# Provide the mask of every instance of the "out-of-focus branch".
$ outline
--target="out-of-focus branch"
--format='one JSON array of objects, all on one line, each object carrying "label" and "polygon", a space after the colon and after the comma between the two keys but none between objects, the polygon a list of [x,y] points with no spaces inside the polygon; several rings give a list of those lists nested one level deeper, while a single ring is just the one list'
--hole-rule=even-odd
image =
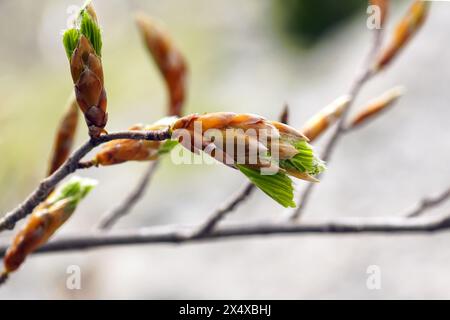
[{"label": "out-of-focus branch", "polygon": [[212,214],[208,217],[206,221],[194,232],[194,237],[202,237],[206,234],[211,232],[222,219],[229,213],[236,209],[237,206],[248,198],[251,194],[255,187],[251,182],[246,182],[241,189],[234,195],[225,203]]},{"label": "out-of-focus branch", "polygon": [[170,133],[169,128],[165,130],[147,131],[128,131],[118,132],[102,135],[97,138],[92,138],[76,150],[64,163],[61,167],[48,177],[42,180],[37,188],[17,207],[5,215],[0,221],[0,232],[6,229],[13,229],[17,221],[21,220],[33,211],[33,209],[45,199],[59,182],[69,175],[77,170],[79,161],[88,153],[93,149],[99,145],[109,141],[120,139],[149,140],[161,141],[170,138]]},{"label": "out-of-focus branch", "polygon": [[98,227],[100,229],[106,230],[111,228],[117,221],[128,213],[135,205],[141,198],[144,194],[150,181],[156,170],[158,166],[159,162],[158,160],[150,163],[148,167],[142,176],[139,182],[129,195],[118,206],[107,212],[104,215],[99,222]]},{"label": "out-of-focus branch", "polygon": [[[224,239],[241,238],[249,239],[249,237],[275,235],[300,235],[315,234],[319,235],[342,234],[379,234],[392,235],[397,234],[426,233],[450,230],[450,214],[439,217],[418,217],[414,218],[400,217],[375,217],[353,218],[317,219],[313,221],[305,221],[301,223],[264,221],[256,223],[240,224],[230,224],[222,226],[201,236],[195,235],[192,231],[198,229],[198,226],[190,227],[168,226],[163,229],[155,227],[124,231],[113,231],[106,233],[97,232],[78,235],[60,237],[38,249],[35,253],[77,251],[105,247],[127,245],[168,243],[177,244]],[[0,245],[0,256],[4,255],[8,245]]]},{"label": "out-of-focus branch", "polygon": [[421,215],[425,212],[436,207],[441,204],[450,199],[450,187],[444,191],[436,196],[432,197],[428,197],[419,202],[412,211],[406,213],[405,216],[410,217],[410,218],[417,217]]},{"label": "out-of-focus branch", "polygon": [[[340,234],[376,233],[385,234],[412,233],[422,233],[442,231],[450,229],[450,214],[437,216],[418,216],[422,213],[437,206],[450,198],[450,187],[436,197],[431,197],[423,200],[421,205],[416,209],[403,216],[373,217],[357,218],[353,217],[329,219],[316,219],[312,221],[305,221],[301,223],[266,221],[248,224],[230,224],[219,227],[216,223],[221,218],[219,213],[211,215],[210,221],[219,218],[210,224],[206,223],[196,226],[171,226],[144,228],[125,231],[112,231],[107,233],[95,232],[78,235],[60,237],[38,249],[35,253],[62,251],[72,251],[122,245],[168,243],[181,243],[231,238],[245,238],[256,236],[291,234],[319,234],[323,235]],[[221,210],[226,213],[231,211],[236,204],[241,202],[240,198],[252,191],[244,187],[244,191],[239,192],[240,197],[236,198]],[[0,245],[0,256],[3,257],[9,245]],[[209,224],[212,228],[206,228]]]},{"label": "out-of-focus branch", "polygon": [[[364,84],[372,78],[377,73],[373,67],[373,60],[378,53],[382,40],[382,36],[383,34],[382,29],[376,29],[375,32],[373,42],[361,72],[360,72],[351,85],[347,95],[349,99],[346,105],[338,122],[337,128],[326,145],[325,145],[323,153],[321,157],[325,162],[329,162],[332,154],[337,144],[342,136],[346,131],[346,122],[348,114],[356,98]],[[297,208],[292,213],[289,218],[294,221],[299,218],[307,205],[315,185],[314,183],[309,183],[304,192],[300,197],[299,204]]]},{"label": "out-of-focus branch", "polygon": [[[364,84],[380,71],[384,69],[399,53],[422,26],[428,13],[430,2],[415,0],[412,3],[407,12],[396,26],[387,47],[378,55],[382,41],[383,29],[376,29],[371,49],[368,55],[362,71],[352,84],[349,91],[349,95],[352,98],[344,110],[340,119],[336,130],[325,147],[322,159],[329,162],[332,154],[337,144],[342,136],[346,131],[346,122],[349,111],[353,103]],[[311,195],[314,185],[310,183],[301,197],[299,206],[293,213],[290,218],[294,220],[298,218],[304,210]],[[388,2],[384,1],[373,1],[373,4],[382,5],[384,14],[383,23],[386,17]]]}]

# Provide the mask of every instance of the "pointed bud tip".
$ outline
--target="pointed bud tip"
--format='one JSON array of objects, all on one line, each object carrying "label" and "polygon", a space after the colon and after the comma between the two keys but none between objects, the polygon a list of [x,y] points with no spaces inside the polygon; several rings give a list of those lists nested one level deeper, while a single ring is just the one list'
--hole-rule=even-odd
[{"label": "pointed bud tip", "polygon": [[406,87],[404,86],[396,86],[389,91],[391,96],[397,98],[398,98],[404,95],[407,91]]},{"label": "pointed bud tip", "polygon": [[343,95],[330,104],[330,109],[334,110],[334,114],[340,115],[342,112],[348,105],[352,100],[353,98],[353,96],[349,95]]},{"label": "pointed bud tip", "polygon": [[83,10],[85,10],[91,17],[94,21],[96,23],[98,23],[96,12],[93,5],[91,0],[87,0],[84,6],[83,5]]},{"label": "pointed bud tip", "polygon": [[151,33],[155,30],[161,31],[163,28],[163,23],[159,20],[148,15],[142,11],[141,11],[134,13],[134,18],[137,25],[139,29],[143,32],[147,33]]},{"label": "pointed bud tip", "polygon": [[283,110],[280,117],[280,122],[286,124],[288,124],[289,120],[289,106],[286,102],[283,107]]}]

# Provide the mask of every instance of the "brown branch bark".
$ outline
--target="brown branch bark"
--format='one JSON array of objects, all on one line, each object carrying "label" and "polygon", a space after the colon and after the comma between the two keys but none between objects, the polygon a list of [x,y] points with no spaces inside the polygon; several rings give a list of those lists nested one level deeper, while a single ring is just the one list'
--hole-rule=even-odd
[{"label": "brown branch bark", "polygon": [[99,145],[109,141],[120,139],[149,140],[164,140],[170,138],[170,133],[168,128],[167,130],[149,131],[129,131],[117,132],[103,135],[97,138],[88,140],[72,154],[60,168],[51,175],[40,182],[37,188],[16,208],[4,215],[4,216],[0,221],[0,232],[1,232],[7,229],[13,229],[17,221],[21,220],[31,213],[36,206],[43,201],[44,201],[58,183],[66,177],[77,170],[79,161],[88,153],[93,149]]}]

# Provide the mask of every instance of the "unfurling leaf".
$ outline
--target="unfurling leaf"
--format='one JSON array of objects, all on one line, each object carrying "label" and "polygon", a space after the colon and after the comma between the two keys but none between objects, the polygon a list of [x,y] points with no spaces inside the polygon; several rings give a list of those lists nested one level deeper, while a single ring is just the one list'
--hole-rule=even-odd
[{"label": "unfurling leaf", "polygon": [[11,245],[8,249],[3,260],[4,268],[2,276],[4,277],[8,274],[18,269],[27,256],[47,242],[48,240],[55,232],[59,228],[67,221],[75,210],[78,204],[92,189],[97,183],[91,179],[74,177],[70,180],[56,189],[48,198],[37,207],[35,209],[22,228],[15,236]]},{"label": "unfurling leaf", "polygon": [[78,123],[78,105],[75,98],[71,97],[68,104],[68,107],[63,116],[57,130],[49,164],[48,175],[50,175],[58,169],[67,159],[69,155],[73,145]]},{"label": "unfurling leaf", "polygon": [[352,97],[347,95],[339,98],[327,106],[318,113],[312,117],[300,131],[311,141],[315,140],[340,118],[343,112],[347,107]]},{"label": "unfurling leaf", "polygon": [[273,175],[262,175],[260,171],[261,170],[250,168],[244,165],[237,165],[237,168],[256,186],[260,189],[266,194],[284,207],[295,207],[295,203],[293,199],[294,195],[293,192],[294,190],[292,181],[285,173],[279,172]]},{"label": "unfurling leaf", "polygon": [[169,98],[168,115],[181,116],[182,112],[182,108],[186,98],[187,90],[187,76],[188,70],[186,60],[174,44],[167,33],[163,31],[161,27],[152,19],[144,14],[141,13],[136,16],[136,22],[141,32],[147,48],[151,54],[156,64],[165,80],[168,92]]},{"label": "unfurling leaf", "polygon": [[74,28],[65,31],[63,37],[63,43],[69,59],[72,78],[74,83],[77,102],[84,115],[89,131],[89,135],[94,138],[99,136],[103,132],[107,122],[107,112],[106,114],[107,103],[106,92],[104,86],[104,80],[101,53],[102,44],[101,33],[93,6],[89,2],[80,12]]},{"label": "unfurling leaf", "polygon": [[195,114],[178,119],[172,126],[172,139],[180,139],[180,143],[187,149],[193,152],[201,151],[209,153],[212,157],[230,167],[239,169],[258,187],[283,206],[293,206],[291,181],[288,175],[304,180],[317,182],[314,176],[322,172],[325,168],[324,162],[317,158],[308,142],[306,137],[297,130],[285,124],[275,121],[269,121],[257,115],[247,114],[238,114],[230,112],[219,112],[201,115]]},{"label": "unfurling leaf", "polygon": [[381,70],[392,61],[405,46],[408,42],[418,31],[425,21],[429,8],[431,2],[419,0],[415,0],[404,17],[402,19],[395,28],[393,36],[387,46],[382,52],[375,64],[375,70]]},{"label": "unfurling leaf", "polygon": [[354,128],[366,123],[370,120],[379,115],[390,107],[394,105],[397,100],[403,95],[404,91],[404,87],[395,87],[386,92],[381,96],[375,99],[368,104],[361,112],[357,114],[351,122],[350,128]]},{"label": "unfurling leaf", "polygon": [[81,35],[78,29],[69,29],[64,32],[63,37],[63,43],[68,59],[70,60],[72,56],[74,51],[78,45],[79,40]]},{"label": "unfurling leaf", "polygon": [[102,42],[101,33],[100,29],[95,18],[91,15],[92,11],[95,15],[92,5],[88,5],[89,9],[88,11],[86,8],[80,13],[81,18],[80,27],[80,33],[86,37],[90,42],[96,53],[100,58],[101,56]]},{"label": "unfurling leaf", "polygon": [[312,182],[319,182],[314,176],[318,175],[324,171],[325,171],[326,167],[325,163],[320,159],[316,157],[312,148],[306,141],[300,141],[296,143],[295,142],[294,147],[299,152],[289,159],[280,160],[280,167],[285,170],[288,174],[298,178]]}]

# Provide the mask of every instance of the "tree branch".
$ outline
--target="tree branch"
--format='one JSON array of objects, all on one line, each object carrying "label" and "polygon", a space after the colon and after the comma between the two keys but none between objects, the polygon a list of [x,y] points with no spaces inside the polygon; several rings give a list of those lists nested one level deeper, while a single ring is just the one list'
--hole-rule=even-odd
[{"label": "tree branch", "polygon": [[[201,236],[192,236],[192,230],[196,230],[199,226],[189,227],[168,226],[163,229],[155,227],[124,231],[113,231],[106,233],[93,232],[85,234],[59,237],[40,248],[34,253],[40,253],[82,250],[113,246],[166,243],[178,244],[212,240],[239,238],[248,238],[254,236],[281,235],[299,235],[316,234],[320,235],[341,234],[403,234],[436,232],[450,229],[450,214],[439,217],[418,217],[414,218],[400,217],[378,217],[324,219],[311,221],[305,221],[301,223],[264,221],[239,225],[231,224],[225,225]],[[0,245],[0,256],[4,256],[8,246]]]},{"label": "tree branch", "polygon": [[202,237],[213,230],[220,221],[229,213],[236,209],[239,204],[243,202],[250,196],[253,191],[255,187],[251,182],[246,182],[241,189],[234,195],[225,203],[206,219],[206,221],[194,232],[193,237]]},{"label": "tree branch", "polygon": [[[435,198],[431,197],[424,199],[419,207],[408,214],[394,217],[366,217],[362,218],[346,217],[331,219],[317,219],[300,223],[268,221],[248,224],[230,224],[220,227],[216,226],[226,213],[231,212],[236,206],[248,197],[253,189],[253,185],[249,183],[223,207],[210,216],[205,223],[195,226],[171,226],[144,228],[126,231],[117,231],[102,233],[97,231],[85,234],[59,237],[40,248],[36,252],[72,251],[119,245],[163,243],[181,243],[212,240],[228,238],[237,238],[255,236],[291,234],[323,234],[378,233],[390,234],[397,233],[420,233],[441,231],[450,229],[450,214],[438,216],[418,216],[418,214],[435,207],[450,198],[450,187]],[[0,246],[0,257],[3,257],[9,245],[4,244]]]},{"label": "tree branch", "polygon": [[425,212],[429,210],[434,208],[449,199],[450,199],[450,186],[449,188],[440,194],[434,197],[429,197],[425,198],[418,204],[416,206],[411,212],[406,213],[405,217],[411,217],[409,218],[417,217],[421,215]]},{"label": "tree branch", "polygon": [[86,142],[74,152],[58,170],[48,177],[42,180],[37,188],[17,207],[6,214],[0,221],[0,232],[1,232],[7,229],[13,229],[17,221],[18,221],[24,218],[33,211],[35,207],[47,198],[56,185],[66,177],[77,170],[79,161],[88,153],[93,149],[99,145],[109,141],[120,139],[147,140],[156,140],[160,141],[170,138],[170,133],[169,128],[165,130],[147,131],[128,131],[118,132],[102,135],[98,138],[92,139]]},{"label": "tree branch", "polygon": [[[345,123],[350,110],[357,96],[365,83],[371,79],[376,73],[373,67],[373,60],[379,50],[382,40],[383,33],[381,29],[376,29],[375,32],[373,41],[362,70],[352,83],[349,91],[347,95],[351,98],[350,99],[340,118],[336,129],[327,144],[325,145],[323,153],[321,157],[325,162],[329,162],[331,156],[342,136],[347,132]],[[314,183],[309,183],[300,198],[297,208],[293,210],[292,214],[288,217],[292,220],[296,220],[300,217],[308,203],[313,190],[316,184]],[[322,173],[319,178],[324,175]]]}]

